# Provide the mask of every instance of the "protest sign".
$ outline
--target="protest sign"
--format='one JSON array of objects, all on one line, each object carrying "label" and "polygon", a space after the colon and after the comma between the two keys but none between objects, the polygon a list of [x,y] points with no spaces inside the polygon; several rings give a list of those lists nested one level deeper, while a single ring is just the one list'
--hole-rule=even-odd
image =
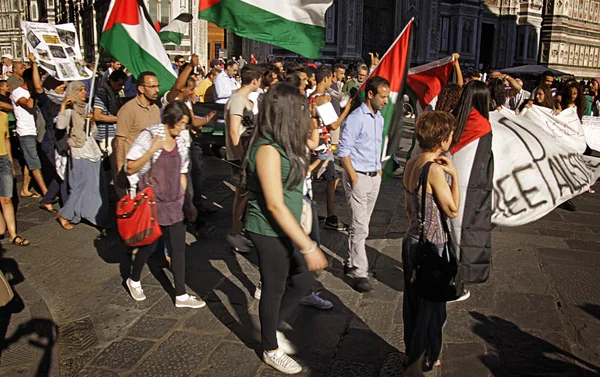
[{"label": "protest sign", "polygon": [[40,66],[53,77],[61,81],[86,80],[92,77],[93,73],[87,68],[82,60],[81,52],[75,28],[72,23],[66,24],[54,25],[45,23],[23,22],[21,24],[28,48],[35,56]]},{"label": "protest sign", "polygon": [[578,116],[576,108],[572,107],[566,109],[554,116],[554,110],[547,108],[534,105],[520,114],[530,120],[546,133],[548,137],[554,139],[568,148],[579,153],[583,153],[586,148],[586,142],[581,122]]},{"label": "protest sign", "polygon": [[556,131],[555,123],[549,122],[549,116],[529,117],[515,115],[512,111],[504,110],[500,112],[495,111],[490,113],[493,136],[492,147],[494,162],[492,208],[492,223],[505,226],[518,226],[532,222],[542,217],[564,202],[586,191],[600,176],[600,159],[582,155],[580,135],[574,122],[566,121],[572,128],[568,131]]},{"label": "protest sign", "polygon": [[585,135],[585,139],[589,147],[593,150],[600,151],[600,117],[584,116],[582,125]]}]

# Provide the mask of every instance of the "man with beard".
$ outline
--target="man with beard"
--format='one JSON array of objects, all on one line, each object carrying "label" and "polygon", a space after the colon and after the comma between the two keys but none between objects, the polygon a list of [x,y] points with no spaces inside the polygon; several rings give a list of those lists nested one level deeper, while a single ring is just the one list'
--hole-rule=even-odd
[{"label": "man with beard", "polygon": [[158,99],[159,87],[159,80],[153,72],[141,72],[137,79],[137,85],[138,95],[123,105],[117,114],[117,123],[115,139],[116,161],[117,173],[120,178],[115,180],[116,184],[121,188],[126,188],[128,186],[123,168],[126,154],[141,131],[152,125],[161,123],[160,110],[154,102]]}]

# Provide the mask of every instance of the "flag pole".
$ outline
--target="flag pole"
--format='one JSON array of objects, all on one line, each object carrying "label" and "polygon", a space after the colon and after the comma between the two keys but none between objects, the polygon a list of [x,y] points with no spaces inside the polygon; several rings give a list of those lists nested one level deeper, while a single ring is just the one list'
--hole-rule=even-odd
[{"label": "flag pole", "polygon": [[[96,79],[96,74],[100,56],[99,57],[99,52],[96,52],[95,59],[94,67],[94,72],[92,72],[92,82],[90,88],[89,100],[87,105],[86,108],[86,117],[91,111],[93,104],[93,100],[95,89]],[[90,125],[90,120],[89,116],[86,120],[86,135],[89,135]]]},{"label": "flag pole", "polygon": [[[399,40],[401,38],[408,28],[414,21],[414,17],[412,17],[401,32],[390,46],[383,56],[380,59],[380,63],[392,49]],[[375,71],[374,69],[369,75],[365,81],[366,82],[371,76]]]}]

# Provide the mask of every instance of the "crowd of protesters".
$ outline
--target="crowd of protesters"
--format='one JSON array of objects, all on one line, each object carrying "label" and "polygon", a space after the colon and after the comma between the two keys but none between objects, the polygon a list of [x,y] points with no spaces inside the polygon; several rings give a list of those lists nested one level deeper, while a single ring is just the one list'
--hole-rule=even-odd
[{"label": "crowd of protesters", "polygon": [[[325,65],[319,62],[276,61],[259,63],[255,57],[211,61],[208,70],[201,66],[197,55],[175,57],[173,68],[177,78],[172,88],[159,96],[160,81],[154,72],[144,72],[133,78],[116,59],[111,59],[110,66],[94,83],[78,81],[62,83],[44,74],[31,53],[28,65],[4,57],[2,73],[10,80],[0,80],[0,132],[6,143],[0,143],[0,229],[7,229],[12,245],[27,246],[31,242],[18,235],[13,204],[15,167],[13,155],[23,170],[23,185],[18,195],[40,200],[40,209],[54,214],[61,227],[68,231],[83,221],[106,231],[111,191],[116,199],[152,184],[157,198],[157,219],[164,236],[151,244],[129,251],[136,257],[126,285],[133,299],[140,301],[146,299],[140,280],[144,266],[155,251],[168,256],[174,279],[176,308],[202,308],[206,302],[186,292],[185,281],[186,223],[196,221],[185,210],[186,192],[201,213],[201,149],[193,139],[203,126],[215,121],[215,110],[197,117],[193,104],[200,103],[223,105],[225,127],[224,158],[229,164],[235,192],[230,228],[225,241],[238,253],[257,252],[261,280],[253,295],[259,300],[263,362],[284,373],[298,374],[303,368],[289,356],[296,351],[280,329],[299,303],[329,310],[334,305],[312,290],[316,273],[329,265],[320,245],[319,226],[349,234],[344,269],[358,292],[372,291],[365,243],[382,179],[381,151],[384,120],[380,112],[389,102],[390,84],[385,78],[370,75],[378,64],[378,55],[371,55],[369,63]],[[422,235],[442,252],[448,239],[447,220],[459,215],[458,175],[451,158],[445,156],[473,126],[490,128],[489,113],[507,108],[519,113],[535,104],[557,112],[575,106],[579,118],[600,112],[598,78],[584,85],[569,79],[558,86],[551,72],[545,72],[532,92],[525,91],[523,81],[495,71],[485,78],[472,68],[463,75],[455,53],[457,80],[442,89],[434,111],[426,111],[417,118],[415,132],[421,152],[407,162],[403,179],[409,225],[402,247],[405,280],[404,313],[407,376],[417,376],[437,365],[446,317],[446,303],[430,302],[419,296],[410,277],[416,266],[416,247]],[[342,186],[351,217],[350,224],[341,223],[335,212],[335,192]],[[325,180],[325,198],[314,198],[311,185],[316,181]],[[324,203],[327,216],[319,218],[316,208]],[[346,105],[339,100],[345,92],[350,97]],[[459,300],[470,297],[465,290]]]}]

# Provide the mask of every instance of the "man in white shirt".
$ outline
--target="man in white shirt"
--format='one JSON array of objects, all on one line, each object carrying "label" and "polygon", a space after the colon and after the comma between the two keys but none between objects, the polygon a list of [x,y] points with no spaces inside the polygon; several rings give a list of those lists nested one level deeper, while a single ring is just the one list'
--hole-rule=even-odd
[{"label": "man in white shirt", "polygon": [[7,53],[7,54],[2,55],[2,76],[6,78],[9,71],[12,75],[12,64],[13,57],[12,55]]},{"label": "man in white shirt", "polygon": [[241,219],[246,207],[248,197],[243,195],[246,190],[239,185],[242,172],[241,168],[245,154],[243,139],[243,135],[247,129],[253,126],[254,115],[252,102],[248,98],[249,94],[256,91],[260,86],[262,75],[260,68],[256,65],[252,64],[246,64],[241,72],[242,87],[233,94],[226,103],[225,108],[225,113],[226,159],[230,162],[232,169],[233,179],[236,189],[232,213],[232,226],[230,231],[226,238],[232,249],[238,252],[249,252],[253,244],[241,234],[242,230],[242,223]]},{"label": "man in white shirt", "polygon": [[42,195],[46,195],[47,189],[41,171],[42,166],[37,151],[37,133],[36,122],[34,116],[35,102],[31,95],[29,88],[33,89],[38,94],[44,93],[36,59],[31,52],[28,57],[31,63],[32,67],[24,71],[23,78],[25,83],[12,91],[12,99],[13,109],[16,120],[16,130],[20,146],[26,165],[23,169],[23,184],[20,195],[24,197],[40,198],[40,195],[29,191],[29,186],[31,178],[28,171],[30,171],[39,187]]},{"label": "man in white shirt", "polygon": [[215,98],[215,103],[225,104],[229,98],[235,90],[239,89],[240,85],[236,82],[235,77],[239,70],[239,64],[234,61],[229,61],[227,64],[226,69],[221,72],[214,80]]}]

